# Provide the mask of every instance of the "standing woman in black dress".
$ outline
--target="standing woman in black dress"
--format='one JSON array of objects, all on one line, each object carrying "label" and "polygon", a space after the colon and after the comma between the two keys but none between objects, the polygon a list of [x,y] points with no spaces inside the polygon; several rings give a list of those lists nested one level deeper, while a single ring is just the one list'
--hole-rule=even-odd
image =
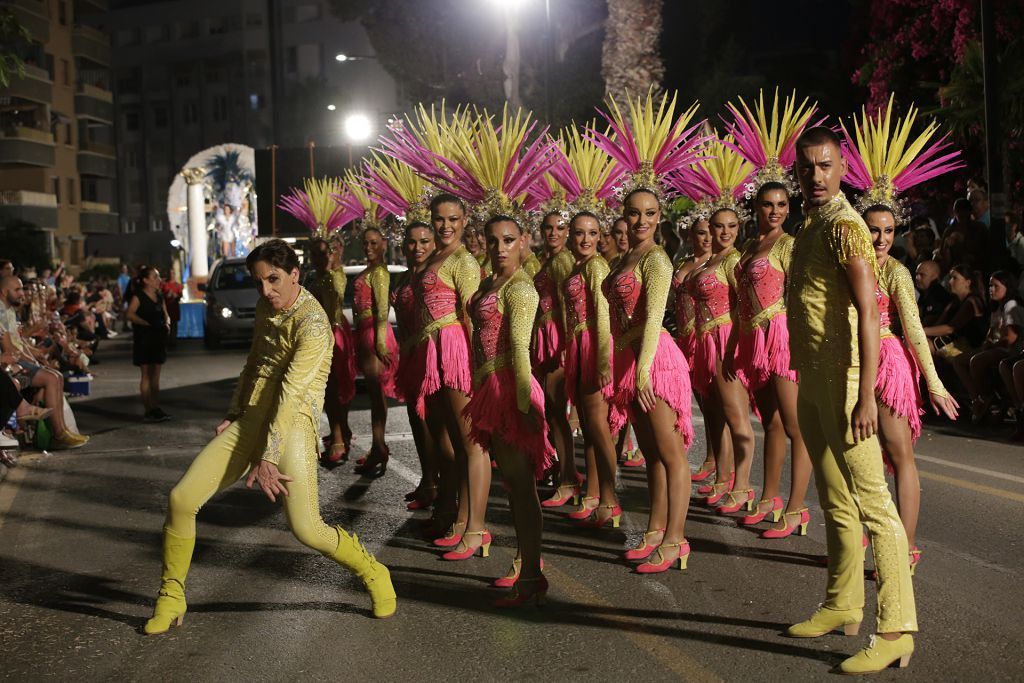
[{"label": "standing woman in black dress", "polygon": [[160,289],[161,279],[158,269],[148,266],[141,266],[132,288],[133,296],[127,308],[127,319],[132,323],[133,337],[133,364],[141,368],[140,391],[145,411],[144,422],[161,422],[171,418],[158,406],[161,367],[166,360],[166,349],[170,321]]}]

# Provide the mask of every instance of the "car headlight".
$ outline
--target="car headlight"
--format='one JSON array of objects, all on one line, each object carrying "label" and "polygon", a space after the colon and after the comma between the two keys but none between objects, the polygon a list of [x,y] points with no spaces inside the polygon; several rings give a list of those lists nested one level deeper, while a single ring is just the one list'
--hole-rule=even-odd
[{"label": "car headlight", "polygon": [[220,309],[220,316],[225,319],[233,317],[233,310],[229,307],[225,306]]}]

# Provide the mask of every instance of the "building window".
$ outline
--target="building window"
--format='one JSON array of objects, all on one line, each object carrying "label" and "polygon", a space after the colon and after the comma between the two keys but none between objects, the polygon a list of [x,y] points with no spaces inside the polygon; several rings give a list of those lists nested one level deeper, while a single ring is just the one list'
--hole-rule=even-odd
[{"label": "building window", "polygon": [[225,17],[217,17],[208,19],[207,23],[209,35],[221,35],[227,33],[228,24]]},{"label": "building window", "polygon": [[65,144],[69,146],[73,146],[73,127],[71,123],[67,123],[64,125],[65,133]]},{"label": "building window", "polygon": [[218,95],[213,98],[213,120],[217,122],[222,122],[227,120],[228,116],[228,104],[227,97],[223,95]]},{"label": "building window", "polygon": [[58,205],[61,203],[61,186],[59,177],[53,176],[51,179],[51,187],[52,193],[55,197],[55,200]]},{"label": "building window", "polygon": [[140,127],[140,117],[138,111],[130,111],[125,113],[125,129],[128,131],[138,131]]},{"label": "building window", "polygon": [[194,39],[199,37],[200,29],[199,22],[195,20],[179,23],[179,34],[182,39]]},{"label": "building window", "polygon": [[246,16],[245,23],[246,27],[253,28],[262,27],[263,23],[263,18],[262,14],[258,13],[248,13]]},{"label": "building window", "polygon": [[155,129],[163,129],[167,127],[169,122],[168,119],[168,107],[164,104],[153,105],[152,112],[153,110],[153,121]]},{"label": "building window", "polygon": [[320,6],[317,4],[303,4],[295,7],[295,15],[294,19],[296,23],[308,22],[318,20],[320,17]]},{"label": "building window", "polygon": [[199,112],[198,103],[194,100],[189,100],[183,106],[183,123],[186,125],[193,125],[199,122]]},{"label": "building window", "polygon": [[208,83],[213,84],[222,82],[222,70],[217,68],[209,68],[205,71],[206,81]]},{"label": "building window", "polygon": [[66,181],[68,204],[72,206],[76,205],[76,195],[75,180],[72,178],[67,178]]},{"label": "building window", "polygon": [[122,46],[131,46],[141,44],[141,29],[137,28],[131,28],[119,29],[115,34],[115,44]]},{"label": "building window", "polygon": [[186,71],[182,71],[177,73],[175,79],[176,86],[181,87],[186,87],[191,85],[192,80],[191,73]]},{"label": "building window", "polygon": [[124,145],[124,164],[126,168],[133,169],[138,168],[138,147],[135,145]]},{"label": "building window", "polygon": [[288,74],[295,74],[298,70],[298,52],[296,46],[289,46],[286,50],[286,70]]},{"label": "building window", "polygon": [[69,61],[65,59],[61,59],[61,81],[64,86],[70,86],[71,82],[70,73],[70,66]]},{"label": "building window", "polygon": [[122,224],[124,233],[136,233],[136,221],[133,219],[125,219]]},{"label": "building window", "polygon": [[60,25],[64,26],[68,25],[68,19],[67,4],[66,0],[58,0],[57,6],[58,10],[58,20]]},{"label": "building window", "polygon": [[257,111],[263,108],[264,104],[263,96],[258,93],[251,93],[249,97],[250,109],[254,111]]}]

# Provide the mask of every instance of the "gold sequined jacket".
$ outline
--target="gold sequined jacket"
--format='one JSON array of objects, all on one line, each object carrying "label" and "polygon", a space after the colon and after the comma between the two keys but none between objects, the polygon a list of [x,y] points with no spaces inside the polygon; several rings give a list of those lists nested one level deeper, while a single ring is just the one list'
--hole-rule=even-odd
[{"label": "gold sequined jacket", "polygon": [[232,420],[254,420],[254,429],[267,424],[267,444],[260,458],[276,464],[281,460],[283,437],[304,420],[314,429],[320,414],[333,351],[333,336],[330,322],[323,308],[310,292],[302,288],[294,304],[286,310],[277,312],[262,298],[257,305],[253,344],[231,400],[227,417]]}]

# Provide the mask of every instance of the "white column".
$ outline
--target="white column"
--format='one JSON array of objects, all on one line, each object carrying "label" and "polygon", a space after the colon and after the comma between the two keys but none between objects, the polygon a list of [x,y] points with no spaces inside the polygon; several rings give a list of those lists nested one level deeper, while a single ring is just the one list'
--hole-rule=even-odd
[{"label": "white column", "polygon": [[205,168],[197,168],[182,169],[181,174],[188,184],[187,199],[189,233],[188,254],[189,252],[190,273],[192,278],[204,278],[208,276],[208,267],[207,256],[208,250],[205,209],[204,204],[204,182],[206,175]]}]

